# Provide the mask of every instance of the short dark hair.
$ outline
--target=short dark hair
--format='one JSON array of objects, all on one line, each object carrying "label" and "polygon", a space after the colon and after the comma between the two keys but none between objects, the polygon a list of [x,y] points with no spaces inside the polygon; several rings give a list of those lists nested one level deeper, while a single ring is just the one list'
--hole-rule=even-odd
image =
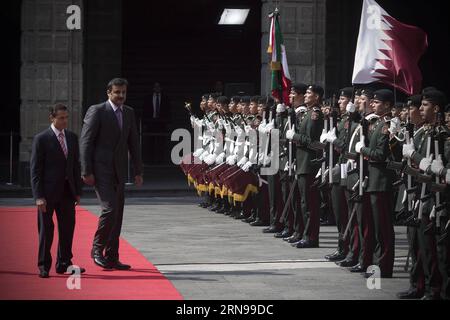
[{"label": "short dark hair", "polygon": [[67,106],[61,103],[59,103],[49,107],[49,112],[50,116],[55,117],[56,117],[58,111],[62,110],[63,111],[68,111],[68,110]]},{"label": "short dark hair", "polygon": [[109,91],[111,90],[113,86],[127,86],[129,85],[127,80],[123,78],[115,78],[111,80],[110,80],[107,86],[107,90]]}]

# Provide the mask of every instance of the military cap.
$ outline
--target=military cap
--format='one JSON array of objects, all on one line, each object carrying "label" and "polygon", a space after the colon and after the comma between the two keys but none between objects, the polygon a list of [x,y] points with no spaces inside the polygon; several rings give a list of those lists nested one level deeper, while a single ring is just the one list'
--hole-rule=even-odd
[{"label": "military cap", "polygon": [[445,112],[447,113],[450,112],[450,104],[447,104],[445,108]]},{"label": "military cap", "polygon": [[355,89],[354,95],[356,96],[360,96],[362,92],[362,89]]},{"label": "military cap", "polygon": [[353,92],[353,88],[351,87],[347,87],[340,89],[340,91],[339,96],[343,96],[348,98],[352,98]]},{"label": "military cap", "polygon": [[436,90],[430,90],[425,92],[422,96],[422,100],[426,100],[431,102],[434,104],[438,105],[442,108],[445,106],[446,102],[446,97],[444,93],[440,91],[435,89]]},{"label": "military cap", "polygon": [[293,91],[297,93],[298,94],[305,94],[308,87],[306,84],[302,83],[296,83],[291,86],[291,91]]},{"label": "military cap", "polygon": [[236,104],[240,102],[241,97],[239,96],[232,96],[230,100],[230,102],[232,102]]},{"label": "military cap", "polygon": [[240,98],[240,102],[242,103],[249,104],[250,102],[250,96],[243,96],[241,97]]},{"label": "military cap", "polygon": [[214,100],[218,100],[217,99],[220,95],[217,93],[210,93],[209,95],[209,99],[210,98]]},{"label": "military cap", "polygon": [[208,93],[206,93],[202,95],[202,101],[203,99],[206,100],[208,99],[210,94]]},{"label": "military cap", "polygon": [[437,90],[436,88],[432,86],[430,86],[423,88],[422,93],[423,94],[424,94],[429,91],[433,91]]},{"label": "military cap", "polygon": [[257,95],[258,96],[253,96],[250,98],[250,102],[258,103],[261,97]]},{"label": "military cap", "polygon": [[394,108],[398,109],[402,109],[405,105],[405,103],[403,102],[396,102],[394,106]]},{"label": "military cap", "polygon": [[224,96],[219,96],[217,99],[217,103],[219,103],[223,105],[225,105],[229,104],[229,100],[228,97]]},{"label": "military cap", "polygon": [[374,92],[373,99],[378,100],[384,102],[389,102],[393,103],[394,101],[394,96],[392,91],[388,89],[381,89]]},{"label": "military cap", "polygon": [[321,99],[324,93],[324,89],[321,86],[317,85],[310,85],[308,88],[309,90],[318,95]]},{"label": "military cap", "polygon": [[[370,99],[373,99],[373,94],[372,90],[368,89],[361,89],[359,95],[363,95]],[[356,92],[355,95],[357,95]]]},{"label": "military cap", "polygon": [[422,95],[412,95],[414,96],[410,96],[407,100],[408,105],[411,106],[415,107],[420,108],[421,105]]}]

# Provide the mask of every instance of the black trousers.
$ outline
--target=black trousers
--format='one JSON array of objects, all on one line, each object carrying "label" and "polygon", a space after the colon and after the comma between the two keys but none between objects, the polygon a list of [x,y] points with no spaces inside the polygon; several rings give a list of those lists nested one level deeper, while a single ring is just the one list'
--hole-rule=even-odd
[{"label": "black trousers", "polygon": [[75,226],[75,201],[68,183],[65,183],[64,192],[62,198],[58,201],[48,201],[45,213],[38,210],[38,225],[39,241],[38,262],[38,266],[41,271],[49,271],[52,264],[51,248],[53,241],[54,233],[53,212],[56,212],[58,227],[59,242],[58,244],[56,268],[63,268],[72,264],[71,260],[73,256],[72,251],[72,245]]},{"label": "black trousers", "polygon": [[122,225],[124,206],[124,184],[113,184],[105,178],[105,180],[96,177],[96,182],[95,191],[100,202],[102,210],[101,216],[99,218],[98,227],[94,237],[92,252],[92,256],[93,256],[99,253],[104,254],[106,259],[112,262],[118,261],[119,257],[119,241]]}]

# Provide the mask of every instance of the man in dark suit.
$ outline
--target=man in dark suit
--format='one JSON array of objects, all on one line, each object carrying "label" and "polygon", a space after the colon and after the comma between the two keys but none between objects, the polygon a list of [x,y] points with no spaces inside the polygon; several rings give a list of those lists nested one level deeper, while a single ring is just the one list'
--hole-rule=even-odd
[{"label": "man in dark suit", "polygon": [[128,153],[130,153],[133,164],[136,185],[141,186],[143,181],[141,155],[136,122],[134,112],[131,107],[124,105],[128,84],[127,79],[115,78],[109,82],[107,89],[108,101],[90,107],[85,116],[80,141],[82,178],[85,183],[94,187],[102,208],[102,212],[94,239],[91,253],[94,263],[106,269],[128,270],[130,266],[119,262],[119,239],[122,225],[124,204],[124,186],[127,175]]},{"label": "man in dark suit", "polygon": [[[166,152],[169,140],[167,134],[171,116],[170,109],[171,108],[169,98],[165,95],[160,83],[155,82],[153,86],[153,92],[145,96],[143,100],[142,113],[143,132],[146,133],[143,138],[144,160],[153,163],[158,164],[162,163],[166,160],[164,155],[169,153]],[[161,152],[154,152],[155,148],[161,150]]]},{"label": "man in dark suit", "polygon": [[[31,186],[38,210],[39,245],[38,264],[41,278],[48,278],[52,262],[51,249],[53,239],[54,225],[52,218],[54,210],[56,212],[58,223],[59,240],[56,267],[56,272],[63,275],[72,264],[72,243],[75,225],[75,205],[80,203],[81,187],[81,180],[78,139],[76,135],[66,129],[68,125],[68,108],[60,103],[50,108],[51,127],[36,135],[33,141],[30,165],[31,173]],[[80,268],[80,272],[85,272],[84,268]]]}]

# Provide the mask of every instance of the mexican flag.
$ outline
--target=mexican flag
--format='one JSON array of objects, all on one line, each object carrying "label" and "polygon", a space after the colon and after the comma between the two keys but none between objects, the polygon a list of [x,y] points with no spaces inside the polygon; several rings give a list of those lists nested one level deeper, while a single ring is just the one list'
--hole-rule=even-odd
[{"label": "mexican flag", "polygon": [[283,43],[283,39],[279,22],[279,14],[277,9],[268,16],[271,20],[269,36],[269,46],[267,51],[271,56],[270,63],[272,82],[271,88],[273,96],[285,104],[289,104],[289,95],[291,84],[291,78],[289,72],[285,47]]},{"label": "mexican flag", "polygon": [[419,60],[428,46],[426,33],[418,27],[405,24],[398,21],[390,15],[380,6],[373,0],[364,0],[361,17],[352,81],[353,84],[362,84],[374,82],[382,82],[406,93],[410,95],[418,93],[421,89],[422,79],[421,72],[418,65]]}]

